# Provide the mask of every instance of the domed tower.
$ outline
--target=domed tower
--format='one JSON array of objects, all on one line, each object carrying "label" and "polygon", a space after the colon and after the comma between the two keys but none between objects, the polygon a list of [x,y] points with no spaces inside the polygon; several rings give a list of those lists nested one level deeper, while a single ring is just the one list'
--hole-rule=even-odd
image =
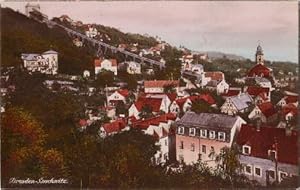
[{"label": "domed tower", "polygon": [[256,63],[259,64],[264,65],[264,56],[262,48],[260,45],[260,43],[257,47],[256,54],[255,53],[256,59]]}]

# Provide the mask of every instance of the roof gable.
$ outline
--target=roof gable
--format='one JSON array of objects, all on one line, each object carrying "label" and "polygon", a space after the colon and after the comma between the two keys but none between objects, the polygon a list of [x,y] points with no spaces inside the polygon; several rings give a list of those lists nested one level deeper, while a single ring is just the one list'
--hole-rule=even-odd
[{"label": "roof gable", "polygon": [[255,157],[266,159],[269,159],[268,150],[277,150],[277,158],[279,162],[297,165],[297,159],[298,153],[297,140],[298,132],[293,130],[290,136],[286,135],[285,129],[281,128],[269,127],[260,127],[259,132],[254,126],[246,125],[242,125],[239,133],[237,137],[237,144],[241,146],[244,145],[249,145],[251,148],[250,156]]}]

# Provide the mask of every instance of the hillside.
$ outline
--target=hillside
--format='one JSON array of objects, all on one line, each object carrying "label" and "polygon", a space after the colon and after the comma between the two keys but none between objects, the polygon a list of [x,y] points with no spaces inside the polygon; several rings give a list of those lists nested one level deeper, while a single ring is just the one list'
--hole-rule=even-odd
[{"label": "hillside", "polygon": [[74,46],[73,45],[69,36],[62,30],[58,28],[49,29],[46,24],[39,23],[31,19],[8,8],[1,8],[2,23],[1,24],[2,31],[1,35],[2,43],[2,54],[2,66],[17,66],[23,63],[20,57],[21,53],[41,53],[50,49],[56,50],[59,54],[59,72],[70,74],[81,74],[84,69],[90,69],[92,65],[93,56],[93,51],[86,48],[79,49]]}]

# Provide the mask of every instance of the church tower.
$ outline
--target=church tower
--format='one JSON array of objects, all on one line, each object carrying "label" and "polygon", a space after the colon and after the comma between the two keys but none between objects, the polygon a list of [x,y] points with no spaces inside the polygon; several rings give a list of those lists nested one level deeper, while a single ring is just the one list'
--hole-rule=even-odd
[{"label": "church tower", "polygon": [[256,63],[259,64],[264,65],[264,56],[262,48],[260,45],[260,44],[257,46],[257,50],[255,55],[256,59]]}]

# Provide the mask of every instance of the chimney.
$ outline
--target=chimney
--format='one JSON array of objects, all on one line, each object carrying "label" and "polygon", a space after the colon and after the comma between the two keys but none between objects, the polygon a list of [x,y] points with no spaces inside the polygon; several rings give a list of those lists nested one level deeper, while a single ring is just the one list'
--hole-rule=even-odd
[{"label": "chimney", "polygon": [[256,123],[256,131],[259,132],[261,127],[262,122],[261,119],[257,118]]}]

